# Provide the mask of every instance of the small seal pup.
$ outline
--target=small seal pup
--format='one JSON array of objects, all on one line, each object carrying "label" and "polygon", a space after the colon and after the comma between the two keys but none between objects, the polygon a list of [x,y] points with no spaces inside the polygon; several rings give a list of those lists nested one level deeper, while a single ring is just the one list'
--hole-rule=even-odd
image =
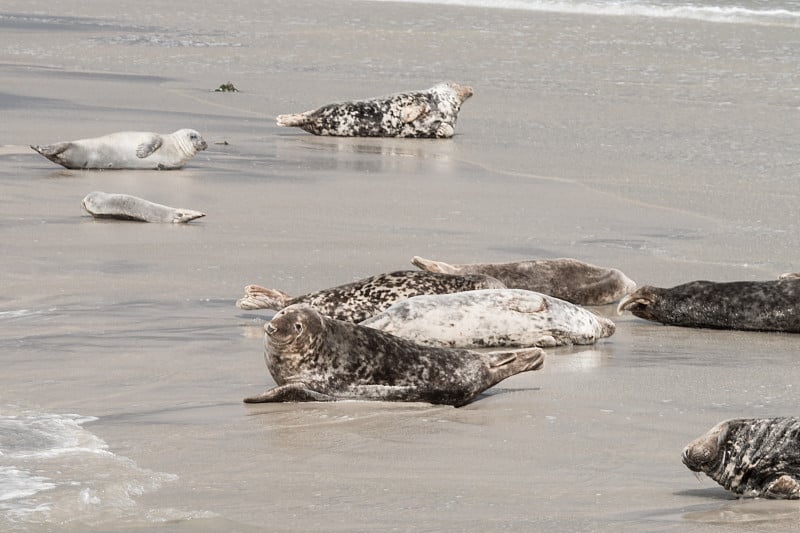
[{"label": "small seal pup", "polygon": [[267,367],[277,386],[257,396],[246,398],[246,403],[298,401],[330,401],[343,399],[362,400],[420,402],[461,406],[468,403],[485,390],[505,379],[521,372],[537,370],[543,366],[544,353],[539,347],[525,350],[482,353],[466,350],[428,347],[367,327],[326,317],[307,305],[291,305],[280,311],[265,326],[265,359]]},{"label": "small seal pup", "polygon": [[440,83],[426,90],[399,93],[377,98],[331,104],[302,113],[278,115],[277,125],[287,127],[297,127],[316,135],[360,137],[392,137],[447,138],[452,137],[460,107],[473,93],[472,88],[454,83]]},{"label": "small seal pup", "polygon": [[360,323],[425,345],[469,348],[502,347],[549,347],[567,344],[591,344],[614,333],[616,327],[612,321],[568,302],[536,292],[517,289],[489,289],[437,295],[421,295],[397,302],[384,311]]},{"label": "small seal pup", "polygon": [[125,194],[108,193],[96,191],[88,194],[82,201],[83,208],[95,218],[110,218],[146,222],[169,223],[186,223],[192,220],[206,216],[203,212],[180,208],[174,208],[159,204],[137,197]]},{"label": "small seal pup", "polygon": [[413,264],[426,271],[456,274],[486,274],[499,280],[509,288],[529,290],[546,294],[579,305],[602,305],[614,302],[635,289],[636,284],[623,273],[617,269],[601,267],[568,258],[532,260],[518,262],[473,264],[450,264],[415,256],[412,260]]},{"label": "small seal pup", "polygon": [[179,169],[198,152],[207,149],[207,143],[197,131],[190,129],[181,129],[169,134],[162,134],[146,132],[119,132],[99,137],[59,143],[45,146],[31,145],[33,149],[48,159],[69,169],[143,169],[162,170]]},{"label": "small seal pup", "polygon": [[245,296],[236,302],[236,306],[244,310],[267,309],[279,310],[287,306],[298,303],[306,303],[328,317],[358,323],[386,309],[396,301],[423,294],[442,294],[481,289],[504,288],[503,284],[496,279],[483,275],[453,275],[414,271],[398,271],[369,277],[358,281],[292,298],[279,290],[266,288],[256,285],[245,286]]},{"label": "small seal pup", "polygon": [[643,286],[622,300],[618,306],[618,312],[629,311],[641,318],[670,325],[703,328],[800,333],[800,278],[786,277],[772,281],[750,281],[728,282],[695,281],[669,288]]},{"label": "small seal pup", "polygon": [[783,418],[733,419],[719,423],[704,435],[693,441],[683,450],[682,462],[693,472],[703,472],[726,489],[740,496],[779,499],[800,499],[800,419],[792,417]]}]

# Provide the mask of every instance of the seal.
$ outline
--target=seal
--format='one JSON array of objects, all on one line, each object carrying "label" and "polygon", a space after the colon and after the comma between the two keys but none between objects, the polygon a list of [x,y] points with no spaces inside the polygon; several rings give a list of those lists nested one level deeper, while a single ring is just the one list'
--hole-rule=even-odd
[{"label": "seal", "polygon": [[83,208],[95,218],[108,218],[146,222],[167,223],[186,223],[192,220],[205,216],[203,212],[180,208],[175,208],[155,203],[138,197],[125,194],[108,193],[96,191],[88,194],[82,201]]},{"label": "seal", "polygon": [[665,324],[687,327],[800,333],[800,278],[790,276],[772,281],[749,281],[727,282],[695,281],[669,288],[643,286],[622,300],[618,306],[618,314],[628,310],[640,318]]},{"label": "seal", "polygon": [[473,94],[473,88],[450,82],[438,84],[426,90],[399,93],[371,99],[329,104],[317,109],[295,114],[278,115],[277,125],[287,127],[297,127],[316,135],[359,137],[404,137],[427,138],[449,138],[454,135],[456,120],[462,104]]},{"label": "seal", "polygon": [[32,145],[31,148],[50,160],[69,169],[149,169],[162,170],[179,169],[198,152],[207,149],[207,143],[197,131],[190,129],[181,129],[169,134],[127,131],[114,133],[99,137],[59,143],[45,146]]},{"label": "seal", "polygon": [[414,271],[396,271],[365,278],[358,281],[292,298],[279,290],[266,288],[256,285],[245,286],[245,296],[236,302],[236,306],[244,310],[267,309],[279,310],[292,304],[306,303],[328,317],[358,323],[383,311],[395,302],[407,298],[424,294],[442,294],[480,289],[503,288],[505,286],[496,279],[483,275],[453,275]]},{"label": "seal", "polygon": [[779,499],[800,499],[800,419],[793,417],[782,418],[732,419],[719,423],[705,434],[687,445],[682,454],[683,463],[694,472],[702,472],[728,490],[740,496]]},{"label": "seal", "polygon": [[536,292],[517,289],[489,289],[447,294],[417,296],[397,302],[384,311],[360,323],[367,326],[426,345],[471,348],[500,347],[549,347],[570,344],[591,344],[614,333],[616,327],[612,321],[568,302]]},{"label": "seal", "polygon": [[267,367],[277,385],[261,394],[244,400],[248,403],[298,401],[368,400],[383,401],[422,402],[460,406],[467,404],[482,392],[512,375],[542,368],[545,354],[540,348],[482,353],[466,350],[423,346],[375,329],[326,317],[307,305],[291,305],[277,313],[265,326],[265,359]]},{"label": "seal", "polygon": [[483,274],[491,276],[499,280],[509,288],[521,289],[543,293],[579,305],[602,305],[612,303],[634,290],[637,284],[619,270],[597,266],[569,258],[548,259],[501,263],[451,264],[415,256],[412,260],[413,264],[426,271],[456,274]]}]

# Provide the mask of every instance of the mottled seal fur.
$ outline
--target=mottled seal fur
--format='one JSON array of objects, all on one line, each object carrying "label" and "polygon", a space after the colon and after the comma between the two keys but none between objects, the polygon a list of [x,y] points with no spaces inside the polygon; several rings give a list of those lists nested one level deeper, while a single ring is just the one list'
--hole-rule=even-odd
[{"label": "mottled seal fur", "polygon": [[108,193],[96,191],[88,194],[82,201],[82,207],[95,218],[109,218],[147,222],[168,223],[186,223],[192,220],[205,216],[203,212],[180,208],[175,208],[155,203],[138,197],[125,194]]},{"label": "mottled seal fur", "polygon": [[452,137],[460,107],[473,93],[472,88],[454,83],[440,83],[426,90],[399,93],[371,99],[329,104],[314,110],[296,114],[278,115],[277,122],[278,126],[297,127],[316,135],[360,137],[394,137],[447,138]]},{"label": "mottled seal fur", "polygon": [[634,290],[636,284],[623,273],[616,269],[597,266],[569,258],[548,259],[501,263],[451,264],[415,256],[411,262],[422,270],[455,274],[483,274],[491,276],[499,280],[509,288],[529,290],[546,294],[579,305],[602,305],[614,302]]},{"label": "mottled seal fur", "polygon": [[619,302],[618,312],[629,311],[641,318],[670,325],[690,327],[800,333],[800,278],[790,276],[778,280],[766,281],[715,282],[707,281],[695,281],[670,288],[643,286]]},{"label": "mottled seal fur", "polygon": [[258,396],[244,399],[247,403],[294,401],[329,401],[343,399],[416,402],[461,406],[469,402],[486,389],[517,373],[539,369],[543,366],[544,352],[540,349],[480,353],[467,350],[428,347],[367,327],[326,317],[307,305],[291,305],[277,313],[265,327],[265,358],[268,369],[277,385]]},{"label": "mottled seal fur", "polygon": [[279,310],[289,305],[300,303],[306,303],[325,315],[336,319],[354,322],[360,322],[384,310],[397,301],[414,296],[426,294],[441,294],[481,289],[504,288],[503,284],[496,279],[483,275],[452,275],[415,271],[397,271],[377,275],[354,282],[296,297],[292,297],[278,290],[252,285],[245,287],[245,296],[236,302],[237,307],[247,310],[262,309],[270,309]]},{"label": "mottled seal fur", "polygon": [[417,296],[397,302],[381,313],[363,321],[361,325],[375,328],[426,345],[470,348],[491,347],[544,347],[568,344],[591,344],[614,333],[616,327],[612,321],[566,301],[535,292],[516,289],[488,289],[449,294]]},{"label": "mottled seal fur", "polygon": [[181,129],[169,134],[127,131],[114,133],[99,137],[59,143],[45,146],[30,146],[36,151],[51,161],[70,169],[155,169],[160,170],[179,169],[198,152],[207,149],[207,143],[197,131],[190,129]]},{"label": "mottled seal fur", "polygon": [[782,499],[800,499],[800,419],[793,417],[784,418],[732,419],[719,423],[704,435],[690,443],[683,451],[683,463],[693,472],[702,472],[731,492],[740,496]]}]

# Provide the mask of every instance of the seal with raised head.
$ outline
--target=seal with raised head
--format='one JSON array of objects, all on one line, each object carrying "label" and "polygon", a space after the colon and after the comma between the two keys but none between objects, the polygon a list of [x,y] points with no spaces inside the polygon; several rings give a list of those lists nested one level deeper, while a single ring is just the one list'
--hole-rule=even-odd
[{"label": "seal with raised head", "polygon": [[268,369],[277,385],[261,394],[244,400],[248,403],[298,401],[367,400],[384,401],[423,402],[461,406],[470,402],[482,392],[512,375],[542,368],[545,354],[540,348],[482,353],[467,350],[424,346],[375,329],[326,317],[307,305],[291,305],[277,313],[265,326],[265,358]]},{"label": "seal with raised head", "polygon": [[568,302],[536,292],[517,289],[490,289],[438,295],[421,295],[397,302],[384,311],[360,323],[425,345],[470,348],[497,347],[549,347],[570,344],[591,344],[614,333],[616,327],[612,321]]},{"label": "seal with raised head", "polygon": [[236,302],[237,307],[245,310],[266,309],[279,310],[292,304],[306,303],[328,317],[354,322],[360,322],[383,311],[397,301],[411,297],[426,294],[443,294],[481,289],[504,288],[503,284],[496,279],[483,275],[453,275],[416,271],[398,271],[373,276],[354,282],[296,297],[292,297],[278,290],[251,285],[245,287],[245,296]]},{"label": "seal with raised head", "polygon": [[59,143],[45,146],[32,145],[31,148],[50,160],[69,169],[140,169],[163,170],[179,169],[198,152],[207,149],[207,143],[198,132],[192,129],[181,129],[169,134],[127,131],[114,133],[99,137]]},{"label": "seal with raised head", "polygon": [[359,137],[404,137],[427,138],[448,138],[454,135],[456,120],[462,104],[473,94],[473,88],[450,82],[438,84],[426,90],[399,93],[371,99],[329,104],[317,109],[295,114],[278,115],[277,122],[278,126],[297,127],[316,135]]},{"label": "seal with raised head", "polygon": [[529,290],[549,295],[579,305],[602,305],[612,303],[634,290],[637,284],[617,269],[597,266],[569,258],[547,259],[499,263],[451,264],[415,256],[412,260],[413,264],[426,271],[456,274],[483,274],[491,276],[499,280],[509,288]]},{"label": "seal with raised head", "polygon": [[618,312],[629,311],[641,318],[670,325],[703,328],[800,333],[800,278],[789,276],[774,281],[749,281],[727,282],[695,281],[669,288],[643,286],[622,300],[618,306]]},{"label": "seal with raised head", "polygon": [[693,472],[703,472],[726,489],[740,496],[780,499],[800,499],[800,419],[793,417],[780,418],[732,419],[719,423],[704,435],[693,441],[683,450],[682,462]]},{"label": "seal with raised head", "polygon": [[203,212],[180,208],[175,208],[156,203],[131,195],[95,191],[86,195],[82,201],[83,208],[95,218],[108,218],[146,222],[167,223],[186,223],[192,220],[206,216]]}]

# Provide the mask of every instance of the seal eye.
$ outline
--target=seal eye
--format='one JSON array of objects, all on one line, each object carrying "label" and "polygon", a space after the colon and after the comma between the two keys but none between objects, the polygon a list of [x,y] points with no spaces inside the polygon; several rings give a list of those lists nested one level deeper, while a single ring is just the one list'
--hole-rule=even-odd
[{"label": "seal eye", "polygon": [[302,333],[303,329],[302,323],[298,322],[294,324],[295,331],[299,334]]}]

